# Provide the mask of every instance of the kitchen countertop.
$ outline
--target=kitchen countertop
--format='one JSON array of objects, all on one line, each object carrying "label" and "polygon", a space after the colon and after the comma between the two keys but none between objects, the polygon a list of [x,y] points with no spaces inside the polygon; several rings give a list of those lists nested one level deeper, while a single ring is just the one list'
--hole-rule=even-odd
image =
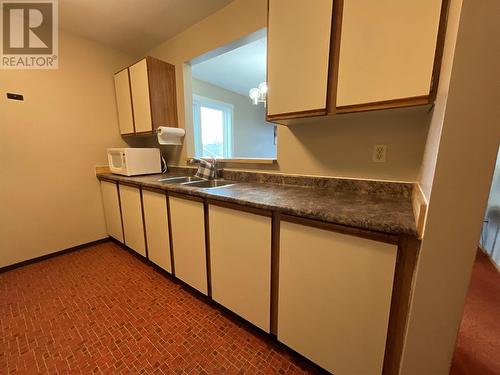
[{"label": "kitchen countertop", "polygon": [[232,181],[234,185],[212,188],[198,188],[187,185],[160,183],[158,179],[186,175],[186,173],[169,172],[165,174],[160,174],[130,177],[106,173],[98,173],[97,178],[121,182],[170,191],[253,207],[271,210],[286,214],[357,228],[390,234],[417,236],[415,221],[410,197],[373,194],[346,189],[340,190],[322,187],[310,187],[269,183]]}]

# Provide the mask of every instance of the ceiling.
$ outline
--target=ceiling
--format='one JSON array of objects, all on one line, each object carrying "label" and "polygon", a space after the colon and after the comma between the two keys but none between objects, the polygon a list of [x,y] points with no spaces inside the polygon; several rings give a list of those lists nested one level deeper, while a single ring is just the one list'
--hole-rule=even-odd
[{"label": "ceiling", "polygon": [[192,66],[192,76],[195,78],[243,95],[247,96],[251,88],[257,87],[259,83],[266,81],[266,38],[264,37],[218,56]]},{"label": "ceiling", "polygon": [[233,1],[232,0],[80,0],[59,0],[59,27],[70,32],[101,43],[129,54],[135,57],[143,54],[157,45],[188,28]]}]

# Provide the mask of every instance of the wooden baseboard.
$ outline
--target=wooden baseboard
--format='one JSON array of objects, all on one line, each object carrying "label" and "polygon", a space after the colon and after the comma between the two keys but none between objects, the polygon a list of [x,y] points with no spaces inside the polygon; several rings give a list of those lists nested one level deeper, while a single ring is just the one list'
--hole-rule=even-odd
[{"label": "wooden baseboard", "polygon": [[55,257],[66,254],[99,244],[104,243],[110,241],[110,236],[105,238],[75,246],[38,257],[30,259],[20,262],[16,263],[6,266],[0,268],[0,273],[6,272],[11,270],[42,261]]},{"label": "wooden baseboard", "polygon": [[425,197],[419,184],[415,183],[413,186],[412,195],[412,203],[418,237],[418,239],[422,239],[423,237],[428,205],[427,201]]}]

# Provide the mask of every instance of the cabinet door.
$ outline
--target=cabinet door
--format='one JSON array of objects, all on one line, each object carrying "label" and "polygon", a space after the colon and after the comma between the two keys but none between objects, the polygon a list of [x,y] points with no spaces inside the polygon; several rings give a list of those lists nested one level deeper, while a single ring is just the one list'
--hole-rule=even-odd
[{"label": "cabinet door", "polygon": [[391,100],[412,98],[429,95],[433,70],[442,0],[403,1],[399,0],[351,0],[343,2],[342,23],[337,94],[337,107]]},{"label": "cabinet door", "polygon": [[121,217],[117,183],[115,183],[104,181],[100,181],[106,225],[108,235],[123,243],[122,221]]},{"label": "cabinet door", "polygon": [[169,197],[170,205],[172,237],[172,242],[174,258],[175,276],[206,295],[208,294],[207,279],[205,240],[204,207],[202,202],[173,197]]},{"label": "cabinet door", "polygon": [[313,1],[293,0],[269,0],[268,49],[268,90],[267,113],[270,117],[280,115],[308,111],[321,111],[326,113],[327,94],[333,0],[317,0]]},{"label": "cabinet door", "polygon": [[336,375],[381,374],[385,348],[397,249],[395,245],[378,242],[287,222],[281,222],[280,236],[278,318],[278,339],[290,347]]},{"label": "cabinet door", "polygon": [[211,278],[212,298],[221,304],[267,332],[270,332],[270,303],[271,237],[271,217],[264,216],[211,205],[209,211]]},{"label": "cabinet door", "polygon": [[129,67],[130,73],[130,81],[135,123],[135,131],[139,133],[142,132],[151,132],[152,130],[151,108],[150,103],[150,96],[148,74],[147,60],[146,58]]},{"label": "cabinet door", "polygon": [[125,244],[132,249],[146,258],[146,249],[143,224],[142,213],[141,194],[140,189],[133,187],[119,184],[122,213],[122,217],[124,230]]},{"label": "cabinet door", "polygon": [[148,259],[165,270],[171,273],[171,263],[169,237],[168,226],[167,199],[165,193],[159,193],[143,190],[143,201],[144,215],[148,252]]},{"label": "cabinet door", "polygon": [[129,77],[129,72],[128,68],[115,74],[114,78],[116,98],[120,131],[121,134],[134,134],[134,123],[133,118],[131,97]]}]

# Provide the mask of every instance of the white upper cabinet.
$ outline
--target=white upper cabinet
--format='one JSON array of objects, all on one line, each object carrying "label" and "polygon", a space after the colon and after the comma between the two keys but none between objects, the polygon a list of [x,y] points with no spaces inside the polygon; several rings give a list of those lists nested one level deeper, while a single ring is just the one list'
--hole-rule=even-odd
[{"label": "white upper cabinet", "polygon": [[267,120],[284,124],[294,124],[296,119],[344,113],[431,104],[435,98],[446,25],[446,16],[449,0],[427,0],[413,1],[391,0],[346,0],[342,1],[322,0],[309,1],[293,0],[269,0],[268,39],[268,85]]},{"label": "white upper cabinet", "polygon": [[132,99],[135,122],[135,130],[137,133],[146,132],[152,132],[152,126],[150,96],[148,75],[147,60],[143,59],[129,68],[130,72],[130,83],[132,95]]},{"label": "white upper cabinet", "polygon": [[134,134],[134,123],[132,110],[131,95],[129,83],[129,73],[128,69],[125,69],[115,74],[114,78],[116,97],[118,111],[119,125],[121,134]]},{"label": "white upper cabinet", "polygon": [[332,21],[332,14],[333,0],[316,0],[312,1],[294,0],[269,0],[268,57],[268,96],[267,113],[270,118],[277,115],[284,114],[292,115],[297,112],[310,111],[326,111],[328,73],[330,49],[330,33]]},{"label": "white upper cabinet", "polygon": [[430,92],[441,7],[441,0],[402,1],[398,0],[345,0],[342,15],[342,24],[337,93],[337,107],[400,99],[428,96]]},{"label": "white upper cabinet", "polygon": [[120,131],[121,135],[128,135],[154,133],[159,126],[178,127],[176,92],[175,66],[149,56],[132,65],[118,72],[114,76]]}]

